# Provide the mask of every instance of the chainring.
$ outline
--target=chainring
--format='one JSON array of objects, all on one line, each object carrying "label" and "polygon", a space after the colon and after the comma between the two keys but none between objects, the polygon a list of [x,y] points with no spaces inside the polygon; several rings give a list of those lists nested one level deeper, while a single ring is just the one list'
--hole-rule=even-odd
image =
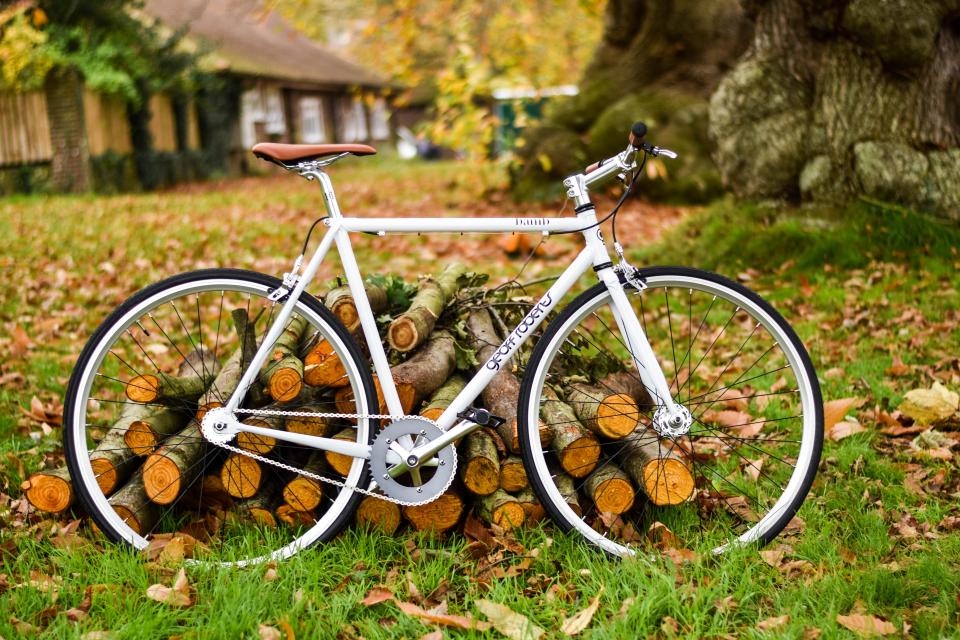
[{"label": "chainring", "polygon": [[415,475],[409,471],[403,471],[395,477],[390,476],[390,470],[397,465],[387,463],[387,451],[409,453],[408,449],[400,439],[409,436],[413,444],[409,449],[425,444],[443,435],[443,431],[429,421],[413,418],[404,418],[389,425],[380,431],[375,438],[371,448],[370,467],[375,482],[387,496],[404,503],[424,503],[432,500],[444,492],[451,485],[456,469],[456,454],[454,444],[449,445],[438,452],[432,458],[419,466],[420,482],[416,481]]}]

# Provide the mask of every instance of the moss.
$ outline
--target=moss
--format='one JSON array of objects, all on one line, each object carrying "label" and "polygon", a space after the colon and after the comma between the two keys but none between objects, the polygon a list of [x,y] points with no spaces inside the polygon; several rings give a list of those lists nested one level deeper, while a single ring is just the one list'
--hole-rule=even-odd
[{"label": "moss", "polygon": [[946,3],[939,0],[853,0],[846,8],[843,18],[843,26],[857,42],[877,55],[887,64],[896,68],[902,68],[920,65],[932,58],[942,19],[946,11]]}]

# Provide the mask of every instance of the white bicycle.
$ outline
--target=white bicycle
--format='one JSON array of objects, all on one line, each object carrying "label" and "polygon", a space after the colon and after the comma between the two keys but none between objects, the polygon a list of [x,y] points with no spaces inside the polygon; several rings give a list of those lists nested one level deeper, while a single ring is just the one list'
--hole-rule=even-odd
[{"label": "white bicycle", "polygon": [[[320,184],[327,211],[325,236],[301,272],[303,252],[282,280],[246,270],[212,269],[185,273],[144,288],[118,307],[91,336],[73,371],[65,403],[65,451],[76,494],[99,528],[110,538],[143,549],[152,536],[202,525],[218,561],[239,564],[286,557],[342,531],[365,494],[404,505],[421,505],[438,498],[456,478],[455,441],[498,418],[474,405],[482,390],[534,333],[539,338],[525,363],[518,412],[519,445],[530,484],[546,511],[559,526],[616,555],[636,554],[638,539],[656,522],[664,523],[687,544],[707,545],[719,552],[732,544],[767,543],[793,518],[814,480],[822,445],[822,404],[817,378],[805,348],[787,322],[768,303],[742,285],[711,273],[684,267],[633,268],[614,234],[615,264],[598,226],[615,217],[648,156],[677,157],[644,141],[646,126],[636,123],[625,151],[563,181],[577,215],[551,218],[344,218],[325,167],[346,156],[375,154],[369,146],[258,144],[252,152]],[[351,244],[351,233],[526,232],[581,234],[585,247],[542,296],[436,420],[404,413]],[[254,496],[244,506],[261,517],[240,518],[217,502],[222,489],[210,472],[226,464],[239,484],[255,488],[270,474],[287,482],[300,476],[323,486],[315,502],[277,525],[266,497]],[[263,373],[281,365],[289,352],[280,347],[295,327],[300,355],[319,345],[341,372],[335,384],[301,389],[279,403],[264,399]],[[355,302],[369,359],[339,320],[306,290],[334,243]],[[627,187],[615,210],[599,219],[587,188],[618,173]],[[568,290],[592,268],[600,282],[555,312]],[[315,460],[318,450],[347,462],[339,472]],[[595,371],[588,380],[570,373]],[[379,410],[378,385],[387,411]]]}]

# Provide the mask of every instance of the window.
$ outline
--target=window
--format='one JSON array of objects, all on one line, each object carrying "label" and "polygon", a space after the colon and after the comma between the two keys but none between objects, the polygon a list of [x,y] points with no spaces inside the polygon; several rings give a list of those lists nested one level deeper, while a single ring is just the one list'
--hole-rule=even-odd
[{"label": "window", "polygon": [[278,88],[269,88],[265,90],[266,100],[266,117],[265,130],[268,135],[283,135],[286,131],[282,97]]},{"label": "window", "polygon": [[373,140],[387,140],[390,136],[390,129],[388,120],[389,116],[387,109],[385,98],[379,97],[374,100],[370,113],[371,125],[371,136]]},{"label": "window", "polygon": [[304,97],[299,101],[300,111],[300,129],[302,142],[307,143],[322,143],[326,141],[326,134],[323,115],[322,103],[319,97]]},{"label": "window", "polygon": [[260,93],[258,89],[252,89],[242,93],[241,104],[241,137],[243,148],[249,148],[257,143],[256,123],[262,121],[263,117],[263,107]]},{"label": "window", "polygon": [[368,136],[367,126],[364,107],[362,103],[359,99],[345,98],[338,102],[339,108],[340,142],[355,142],[367,140]]}]

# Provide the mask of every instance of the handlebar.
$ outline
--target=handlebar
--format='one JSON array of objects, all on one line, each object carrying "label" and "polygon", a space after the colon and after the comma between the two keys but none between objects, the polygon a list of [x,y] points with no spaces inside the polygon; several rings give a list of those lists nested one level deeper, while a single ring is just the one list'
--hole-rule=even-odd
[{"label": "handlebar", "polygon": [[[648,130],[647,126],[642,122],[637,121],[631,128],[627,149],[617,156],[596,162],[585,168],[584,175],[588,175],[614,161],[620,170],[626,170],[632,168],[636,152],[641,150],[655,157],[662,156],[671,159],[676,159],[679,155],[671,150],[651,145],[644,140]],[[613,169],[610,173],[616,172]]]}]

